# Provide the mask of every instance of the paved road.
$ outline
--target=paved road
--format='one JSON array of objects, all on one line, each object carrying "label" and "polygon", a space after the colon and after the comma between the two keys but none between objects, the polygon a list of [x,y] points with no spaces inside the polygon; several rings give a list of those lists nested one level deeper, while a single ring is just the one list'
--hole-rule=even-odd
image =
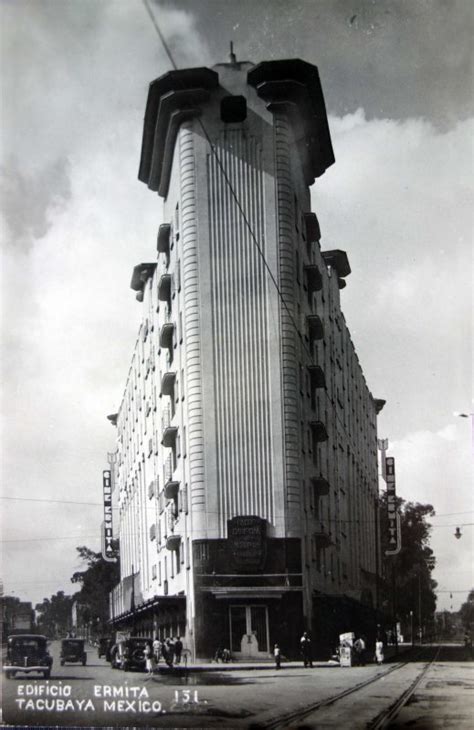
[{"label": "paved road", "polygon": [[[141,673],[112,670],[103,658],[99,659],[95,649],[89,648],[87,666],[69,665],[61,667],[59,663],[59,642],[53,642],[50,649],[54,659],[52,675],[50,681],[19,675],[15,679],[4,681],[4,722],[22,725],[199,727],[212,728],[262,726],[282,713],[296,711],[384,673],[388,667],[367,666],[349,669],[326,665],[313,668],[284,668],[278,672],[266,669],[189,673],[185,676],[158,673],[151,680]],[[421,663],[408,665],[342,701],[318,711],[303,721],[306,727],[362,728],[380,709],[388,706],[418,672]],[[432,712],[441,717],[447,692],[453,702],[465,707],[472,694],[472,663],[449,661],[440,673],[427,676],[425,692],[429,692]],[[455,728],[472,727],[460,716]],[[435,680],[441,684],[428,685]]]}]

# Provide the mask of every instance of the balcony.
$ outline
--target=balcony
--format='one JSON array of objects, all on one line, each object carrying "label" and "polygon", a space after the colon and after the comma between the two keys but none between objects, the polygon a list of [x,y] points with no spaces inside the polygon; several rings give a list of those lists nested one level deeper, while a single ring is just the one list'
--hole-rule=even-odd
[{"label": "balcony", "polygon": [[142,263],[134,266],[130,287],[137,292],[136,297],[138,301],[142,302],[144,297],[144,288],[147,281],[150,277],[152,277],[156,268],[156,263]]},{"label": "balcony", "polygon": [[161,394],[172,397],[174,396],[174,390],[176,379],[176,371],[169,371],[162,374],[161,387]]},{"label": "balcony", "polygon": [[169,306],[171,301],[172,283],[172,275],[168,273],[164,273],[159,277],[158,288],[158,300],[168,302]]},{"label": "balcony", "polygon": [[163,446],[171,448],[175,446],[178,430],[177,426],[173,426],[171,422],[172,418],[171,410],[168,406],[163,412],[162,417],[162,442]]},{"label": "balcony", "polygon": [[178,534],[173,534],[168,537],[166,541],[166,548],[171,551],[178,551],[181,543],[181,536]]},{"label": "balcony", "polygon": [[306,316],[307,328],[308,336],[311,342],[322,339],[324,336],[324,329],[323,324],[319,315],[315,314],[311,314]]},{"label": "balcony", "polygon": [[309,423],[309,425],[312,431],[313,437],[316,442],[325,442],[328,438],[328,434],[325,425],[320,421],[313,421]]},{"label": "balcony", "polygon": [[311,242],[315,242],[319,241],[321,237],[321,233],[320,229],[319,222],[315,213],[305,213],[304,216],[306,230],[306,234],[307,240]]},{"label": "balcony", "polygon": [[[160,336],[159,340],[160,344],[160,347],[165,348],[171,349],[173,345],[173,342],[175,325],[173,321],[165,321],[160,330]],[[167,318],[170,316],[168,314]]]},{"label": "balcony", "polygon": [[322,288],[322,276],[319,267],[315,264],[305,264],[304,268],[307,284],[308,289],[311,293],[320,291]]},{"label": "balcony", "polygon": [[322,252],[323,259],[326,265],[331,267],[336,272],[338,279],[338,285],[340,289],[344,288],[347,284],[343,279],[351,273],[351,269],[346,252],[341,250],[333,250]]},{"label": "balcony", "polygon": [[321,497],[329,495],[330,486],[328,481],[322,476],[312,477],[310,481],[311,481],[314,491],[316,497]]},{"label": "balcony", "polygon": [[159,226],[157,241],[157,252],[162,253],[169,254],[170,246],[171,228],[171,224],[163,224]]},{"label": "balcony", "polygon": [[320,365],[311,365],[307,368],[310,376],[311,388],[313,389],[322,388],[326,388],[326,384],[324,372]]},{"label": "balcony", "polygon": [[165,498],[168,500],[176,500],[178,495],[180,482],[171,479],[166,482],[164,489]]}]

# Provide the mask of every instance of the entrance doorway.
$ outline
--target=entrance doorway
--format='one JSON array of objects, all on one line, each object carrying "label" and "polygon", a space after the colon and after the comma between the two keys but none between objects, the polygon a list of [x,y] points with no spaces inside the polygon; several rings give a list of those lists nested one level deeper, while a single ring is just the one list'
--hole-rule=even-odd
[{"label": "entrance doorway", "polygon": [[232,605],[229,607],[230,629],[230,643],[231,653],[239,658],[247,658],[268,656],[269,652],[269,633],[268,610],[267,606],[261,605]]}]

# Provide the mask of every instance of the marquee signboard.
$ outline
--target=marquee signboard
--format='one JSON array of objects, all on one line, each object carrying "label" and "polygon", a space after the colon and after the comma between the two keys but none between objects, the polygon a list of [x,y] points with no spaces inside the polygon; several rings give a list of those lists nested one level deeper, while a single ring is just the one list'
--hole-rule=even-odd
[{"label": "marquee signboard", "polygon": [[238,516],[228,521],[228,537],[230,545],[230,551],[234,567],[237,571],[248,572],[263,570],[266,554],[266,522],[262,518],[255,516]]}]

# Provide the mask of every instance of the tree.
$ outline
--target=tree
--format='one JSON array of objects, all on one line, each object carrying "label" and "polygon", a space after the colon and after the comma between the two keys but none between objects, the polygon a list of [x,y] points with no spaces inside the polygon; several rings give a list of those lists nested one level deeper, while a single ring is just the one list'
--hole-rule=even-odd
[{"label": "tree", "polygon": [[97,553],[84,546],[76,547],[80,558],[87,566],[85,570],[75,572],[71,578],[71,582],[82,584],[79,592],[74,595],[79,607],[80,620],[85,624],[93,625],[96,631],[103,632],[109,618],[109,594],[113,587],[119,582],[120,576],[119,563],[112,563],[104,560],[101,553]]},{"label": "tree", "polygon": [[474,626],[474,589],[472,589],[468,595],[467,601],[462,604],[460,611],[460,615],[462,623],[466,631],[470,631]]},{"label": "tree", "polygon": [[44,598],[42,602],[37,604],[35,608],[37,615],[37,624],[38,630],[51,638],[65,634],[72,624],[72,607],[74,598],[66,595],[63,591],[59,591],[50,597],[52,599]]},{"label": "tree", "polygon": [[397,497],[397,501],[401,520],[401,535],[402,545],[400,553],[395,556],[386,556],[385,552],[388,548],[388,525],[386,492],[380,498],[381,513],[380,523],[381,529],[382,563],[384,578],[382,589],[382,596],[385,600],[385,605],[390,606],[392,614],[408,628],[411,624],[411,611],[413,615],[413,623],[415,627],[422,627],[425,634],[433,629],[433,618],[436,606],[436,597],[435,593],[436,583],[431,576],[436,560],[433,552],[429,545],[431,527],[426,518],[435,515],[432,505],[409,502]]}]

